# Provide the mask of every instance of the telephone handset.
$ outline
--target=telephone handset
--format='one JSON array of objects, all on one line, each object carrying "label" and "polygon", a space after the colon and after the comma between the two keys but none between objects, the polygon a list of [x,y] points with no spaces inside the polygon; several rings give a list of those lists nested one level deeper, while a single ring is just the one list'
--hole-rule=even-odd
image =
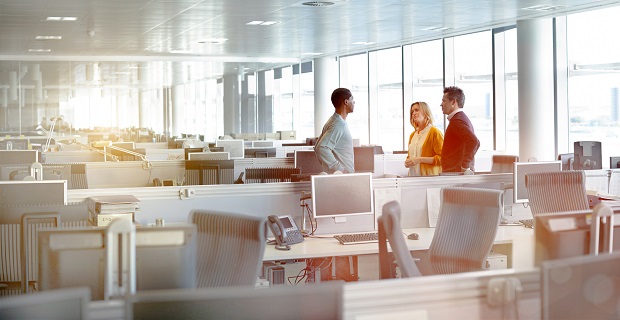
[{"label": "telephone handset", "polygon": [[302,235],[291,216],[287,216],[289,215],[279,217],[275,215],[269,215],[268,218],[268,224],[275,238],[276,243],[275,248],[278,250],[290,250],[290,244],[294,244],[302,242],[304,240]]}]

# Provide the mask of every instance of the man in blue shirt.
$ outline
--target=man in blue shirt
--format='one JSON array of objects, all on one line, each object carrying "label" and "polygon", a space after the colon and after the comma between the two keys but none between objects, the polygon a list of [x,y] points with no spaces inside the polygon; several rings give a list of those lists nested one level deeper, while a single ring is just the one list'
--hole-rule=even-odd
[{"label": "man in blue shirt", "polygon": [[354,111],[355,102],[352,94],[350,90],[345,88],[339,88],[334,90],[331,96],[331,101],[335,108],[335,112],[328,120],[324,126],[322,132],[317,141],[314,149],[318,159],[322,166],[324,172],[331,173],[338,171],[345,173],[354,173],[354,159],[353,142],[346,120],[347,115]]}]

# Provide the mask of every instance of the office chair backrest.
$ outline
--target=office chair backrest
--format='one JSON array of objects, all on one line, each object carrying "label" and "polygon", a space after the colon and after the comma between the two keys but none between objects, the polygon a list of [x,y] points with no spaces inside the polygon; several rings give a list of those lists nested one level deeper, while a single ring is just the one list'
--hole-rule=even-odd
[{"label": "office chair backrest", "polygon": [[492,155],[492,162],[491,173],[514,173],[514,162],[519,162],[519,156],[515,155]]},{"label": "office chair backrest", "polygon": [[257,217],[240,214],[207,210],[193,210],[190,214],[190,222],[196,224],[198,233],[197,240],[197,287],[248,286],[252,286],[256,283],[264,254],[266,238],[266,218]]},{"label": "office chair backrest", "polygon": [[529,173],[525,177],[525,184],[527,189],[530,209],[533,215],[541,213],[547,213],[569,211],[585,210],[589,209],[589,204],[585,187],[585,171],[559,171],[557,172]]},{"label": "office chair backrest", "polygon": [[401,273],[402,278],[421,276],[419,269],[418,269],[405,241],[400,223],[401,208],[397,201],[391,201],[383,205],[382,216],[378,217],[380,256],[380,268],[381,278],[392,278],[394,275],[391,269],[391,264],[387,255],[387,247],[385,242],[386,238],[388,240]]},{"label": "office chair backrest", "polygon": [[437,274],[443,274],[482,270],[487,256],[493,244],[502,214],[503,206],[503,191],[497,190],[477,188],[446,187],[441,190],[441,206],[436,228],[428,253],[432,270]]}]

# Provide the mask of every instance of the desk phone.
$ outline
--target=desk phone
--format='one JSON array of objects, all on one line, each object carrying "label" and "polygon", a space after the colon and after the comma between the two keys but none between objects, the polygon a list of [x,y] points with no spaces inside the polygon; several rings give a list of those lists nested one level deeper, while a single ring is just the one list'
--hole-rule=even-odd
[{"label": "desk phone", "polygon": [[268,224],[272,232],[275,237],[276,244],[275,248],[279,250],[290,250],[290,244],[294,244],[299,243],[304,241],[303,237],[300,231],[296,225],[293,219],[290,215],[285,215],[279,217],[275,215],[270,215],[268,218]]}]

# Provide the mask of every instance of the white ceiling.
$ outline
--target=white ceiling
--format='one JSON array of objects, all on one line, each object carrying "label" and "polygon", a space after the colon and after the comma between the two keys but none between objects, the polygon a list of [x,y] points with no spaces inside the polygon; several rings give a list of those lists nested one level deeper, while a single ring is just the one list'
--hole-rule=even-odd
[{"label": "white ceiling", "polygon": [[[514,24],[517,20],[545,16],[552,16],[604,6],[617,5],[618,1],[570,0],[364,0],[332,0],[334,5],[323,7],[308,6],[294,0],[41,0],[0,0],[0,88],[9,86],[9,71],[32,69],[35,63],[40,65],[44,86],[50,89],[89,80],[90,66],[97,62],[104,82],[110,86],[122,86],[167,81],[153,71],[165,69],[171,82],[217,77],[224,73],[237,73],[242,66],[249,72],[311,60],[314,52],[324,56],[350,54]],[[45,21],[50,16],[75,16],[77,21]],[[278,22],[268,26],[251,26],[246,23],[257,20]],[[537,5],[557,6],[553,11],[523,9]],[[36,40],[36,36],[62,36],[61,40]],[[210,38],[226,38],[223,44],[207,43]],[[29,52],[30,49],[52,49],[45,53]],[[447,27],[444,31],[425,30],[434,27]],[[27,85],[32,77],[23,77],[23,84]],[[355,42],[374,42],[365,46]]]}]

